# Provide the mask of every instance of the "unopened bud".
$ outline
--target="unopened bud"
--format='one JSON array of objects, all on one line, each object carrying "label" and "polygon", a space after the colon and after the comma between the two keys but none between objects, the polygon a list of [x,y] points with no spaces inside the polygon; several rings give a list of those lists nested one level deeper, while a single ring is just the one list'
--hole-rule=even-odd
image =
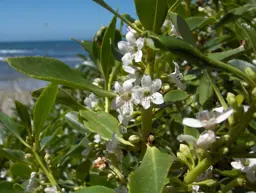
[{"label": "unopened bud", "polygon": [[188,166],[190,166],[191,165],[188,160],[183,153],[179,152],[178,151],[177,156],[178,160]]},{"label": "unopened bud", "polygon": [[152,144],[153,144],[153,143],[155,139],[156,138],[152,135],[149,135],[148,140],[149,143]]},{"label": "unopened bud", "polygon": [[236,100],[236,96],[232,93],[229,92],[227,95],[227,101],[230,106],[235,110],[239,109],[238,108],[238,104]]},{"label": "unopened bud", "polygon": [[135,135],[131,135],[128,139],[132,144],[136,144],[140,142],[140,140],[141,140],[139,136]]},{"label": "unopened bud", "polygon": [[107,180],[109,181],[113,179],[115,176],[113,173],[109,173],[107,176]]},{"label": "unopened bud", "polygon": [[50,164],[51,160],[51,155],[48,153],[46,153],[44,157],[45,162],[48,164]]},{"label": "unopened bud", "polygon": [[25,159],[29,160],[29,159],[33,158],[32,154],[28,153],[26,154],[25,155]]},{"label": "unopened bud", "polygon": [[256,100],[256,86],[252,91],[252,95]]},{"label": "unopened bud", "polygon": [[162,87],[162,88],[164,92],[168,92],[170,89],[170,85],[166,83],[164,83]]},{"label": "unopened bud", "polygon": [[180,145],[179,149],[181,153],[185,156],[190,159],[193,159],[193,157],[190,150],[188,146],[184,144],[180,144]]},{"label": "unopened bud", "polygon": [[246,75],[248,75],[251,79],[256,80],[256,74],[250,67],[246,67],[245,70]]},{"label": "unopened bud", "polygon": [[142,25],[140,21],[139,20],[135,20],[134,24],[139,28],[142,28]]}]

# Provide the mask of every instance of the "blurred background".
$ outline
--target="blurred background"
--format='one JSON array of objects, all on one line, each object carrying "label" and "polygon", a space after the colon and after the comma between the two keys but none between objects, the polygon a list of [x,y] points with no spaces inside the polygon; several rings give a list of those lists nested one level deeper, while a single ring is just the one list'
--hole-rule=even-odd
[{"label": "blurred background", "polygon": [[[23,1],[17,0],[2,0],[0,4],[0,79],[0,88],[10,88],[10,82],[14,81],[23,89],[31,89],[31,87],[36,87],[42,82],[38,81],[32,81],[26,77],[11,68],[5,63],[2,60],[7,57],[28,56],[46,56],[55,58],[64,62],[72,67],[76,66],[82,60],[75,55],[83,53],[83,49],[76,43],[69,39],[74,38],[81,40],[91,40],[94,35],[101,26],[107,26],[112,19],[113,15],[101,7],[91,0],[78,0],[74,1],[68,0],[47,0],[41,1],[27,0]],[[119,6],[120,13],[128,13],[135,17],[135,11],[132,0],[106,0],[106,2],[116,9]]]},{"label": "blurred background", "polygon": [[[23,1],[17,0],[1,0],[0,5],[0,110],[7,112],[14,100],[19,100],[25,104],[30,98],[29,91],[47,84],[45,82],[32,79],[10,68],[7,63],[3,62],[6,57],[29,56],[43,56],[52,57],[62,61],[72,67],[74,67],[83,61],[76,55],[80,53],[85,54],[79,44],[71,40],[72,37],[81,40],[91,40],[101,26],[107,26],[112,19],[113,15],[91,0],[47,0],[41,1],[27,0]],[[136,13],[132,0],[107,0],[105,1],[115,9],[119,8],[120,13],[128,13],[135,18]]]}]

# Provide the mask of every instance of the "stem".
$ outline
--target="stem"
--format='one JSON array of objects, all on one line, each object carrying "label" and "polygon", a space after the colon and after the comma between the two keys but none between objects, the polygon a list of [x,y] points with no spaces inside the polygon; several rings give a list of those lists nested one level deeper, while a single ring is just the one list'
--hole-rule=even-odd
[{"label": "stem", "polygon": [[107,4],[102,0],[92,0],[103,7],[109,11],[122,20],[128,25],[136,31],[137,33],[142,34],[143,31],[138,28],[133,24],[117,12],[113,9]]},{"label": "stem", "polygon": [[245,179],[241,177],[239,177],[235,179],[230,182],[219,191],[217,192],[220,193],[224,193],[228,192],[228,191],[233,189],[234,187],[243,186],[243,185],[245,181]]},{"label": "stem", "polygon": [[59,189],[60,189],[53,175],[47,170],[42,161],[40,158],[40,157],[33,149],[32,152],[41,169],[42,169],[44,173],[47,177],[49,181],[51,184],[51,185],[55,186]]},{"label": "stem", "polygon": [[[105,97],[105,112],[108,113],[109,113],[110,105],[109,97]],[[109,92],[108,85],[108,81],[106,81],[105,84],[105,90],[108,90]]]},{"label": "stem", "polygon": [[190,1],[192,0],[186,0],[186,9],[185,7],[187,16],[188,17],[192,16],[191,15],[190,7],[191,3]]},{"label": "stem", "polygon": [[174,4],[169,8],[168,13],[170,11],[174,11],[178,6],[181,2],[181,0],[176,0]]}]

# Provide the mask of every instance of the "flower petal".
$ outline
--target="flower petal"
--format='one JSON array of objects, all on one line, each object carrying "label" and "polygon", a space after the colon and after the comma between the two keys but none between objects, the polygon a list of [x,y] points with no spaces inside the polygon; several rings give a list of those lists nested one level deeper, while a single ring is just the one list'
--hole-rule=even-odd
[{"label": "flower petal", "polygon": [[186,135],[182,135],[182,134],[178,136],[177,139],[179,142],[183,142],[184,141],[188,143],[189,144],[195,144],[197,140],[194,136],[188,135],[184,134]]},{"label": "flower petal", "polygon": [[220,115],[216,118],[216,123],[220,123],[226,120],[234,111],[231,107],[230,109],[228,109],[225,111]]},{"label": "flower petal", "polygon": [[129,79],[130,80],[126,80],[123,84],[123,90],[126,92],[128,92],[132,90],[133,86],[132,81],[133,83],[133,81]]},{"label": "flower petal", "polygon": [[164,102],[164,100],[163,95],[158,92],[155,92],[151,97],[151,99],[152,103],[157,104],[163,104]]},{"label": "flower petal", "polygon": [[206,125],[206,123],[204,123],[198,120],[199,119],[189,118],[184,118],[182,122],[182,124],[193,128],[198,128],[205,127]]},{"label": "flower petal", "polygon": [[133,103],[130,101],[126,102],[120,107],[121,112],[123,115],[127,115],[128,114],[129,115],[133,113]]},{"label": "flower petal", "polygon": [[162,85],[162,81],[159,79],[157,79],[152,82],[152,87],[151,92],[154,93],[158,91],[161,87]]},{"label": "flower petal", "polygon": [[152,97],[145,97],[141,99],[141,105],[142,105],[144,109],[148,109],[150,106],[150,98]]},{"label": "flower petal", "polygon": [[115,82],[114,85],[114,89],[117,93],[122,94],[124,92],[122,86],[118,83],[120,82]]},{"label": "flower petal", "polygon": [[131,31],[129,31],[126,35],[126,40],[130,43],[135,43],[136,42],[136,38],[135,33],[134,33]]},{"label": "flower petal", "polygon": [[122,67],[124,71],[130,74],[135,74],[136,73],[136,69],[128,65],[123,65]]},{"label": "flower petal", "polygon": [[128,52],[128,53],[125,54],[122,58],[123,65],[127,65],[132,64],[132,62],[134,58],[132,54]]},{"label": "flower petal", "polygon": [[124,54],[128,52],[129,52],[129,46],[128,42],[124,41],[119,41],[117,47],[118,45],[118,48],[122,54]]},{"label": "flower petal", "polygon": [[201,134],[200,135],[197,141],[197,146],[200,148],[207,150],[216,140],[216,136],[214,132],[210,130],[208,130],[206,131]]},{"label": "flower petal", "polygon": [[256,169],[253,169],[249,170],[246,174],[246,176],[251,183],[254,183],[256,180]]},{"label": "flower petal", "polygon": [[138,48],[138,50],[141,50],[143,48],[144,44],[144,38],[140,38],[135,41],[137,42],[135,42]]},{"label": "flower petal", "polygon": [[117,96],[117,97],[113,99],[111,106],[112,109],[117,109],[121,107],[124,103],[124,102],[120,96]]},{"label": "flower petal", "polygon": [[141,50],[138,50],[134,55],[135,62],[137,62],[137,63],[142,61],[142,58],[143,54]]},{"label": "flower petal", "polygon": [[152,81],[151,77],[148,75],[143,75],[142,80],[141,78],[141,83],[142,87],[146,88],[151,89]]}]

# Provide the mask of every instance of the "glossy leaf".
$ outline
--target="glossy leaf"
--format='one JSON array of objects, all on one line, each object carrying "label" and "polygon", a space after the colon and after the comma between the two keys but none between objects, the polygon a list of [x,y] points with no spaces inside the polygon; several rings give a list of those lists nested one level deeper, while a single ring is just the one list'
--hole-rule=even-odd
[{"label": "glossy leaf", "polygon": [[166,180],[169,169],[171,167],[173,160],[174,162],[174,157],[168,154],[160,152],[156,147],[152,147],[148,146],[147,149],[146,153],[139,167],[133,172],[129,175],[129,179],[130,179],[128,183],[129,193],[162,193]]},{"label": "glossy leaf", "polygon": [[14,185],[13,182],[3,181],[0,182],[0,187],[1,193],[24,193],[24,191],[14,189]]},{"label": "glossy leaf", "polygon": [[79,72],[73,70],[65,64],[55,59],[51,58],[35,56],[33,57],[20,57],[10,58],[4,59],[12,68],[33,78],[44,80],[80,89],[84,89],[93,92],[97,95],[102,96],[115,96],[115,94],[104,90],[90,83],[89,81],[85,80]]},{"label": "glossy leaf", "polygon": [[[77,99],[76,99],[72,96],[67,93],[64,89],[58,88],[58,92],[56,98],[56,103],[59,103],[65,105],[65,106],[73,109],[79,111],[77,110],[85,109],[85,107],[79,103]],[[42,93],[45,88],[42,88],[38,89],[32,92],[32,96],[36,98],[38,98]]]},{"label": "glossy leaf", "polygon": [[184,41],[185,41],[190,44],[194,46],[196,46],[196,42],[188,25],[184,19],[180,16],[175,13],[171,12],[169,15],[173,25],[175,26],[175,28],[179,34],[180,34]]},{"label": "glossy leaf", "polygon": [[184,100],[189,96],[187,92],[186,91],[178,90],[172,90],[170,91],[166,94],[164,96],[164,101],[167,102],[175,102]]},{"label": "glossy leaf", "polygon": [[112,52],[112,46],[111,42],[114,42],[115,36],[116,18],[117,17],[114,17],[111,22],[106,31],[103,38],[102,45],[100,52],[100,57],[101,65],[104,75],[106,81],[108,81],[109,74],[111,73],[112,69],[112,68],[115,64],[115,60],[113,55]]},{"label": "glossy leaf", "polygon": [[223,25],[236,20],[240,17],[244,15],[246,13],[250,11],[251,11],[256,8],[256,6],[251,4],[247,4],[243,6],[241,6],[230,11],[220,19],[218,23],[217,22],[216,27],[219,27]]},{"label": "glossy leaf", "polygon": [[241,32],[240,33],[240,36],[242,36],[242,39],[246,40],[253,49],[253,50],[256,55],[256,30],[247,24],[238,24],[237,22],[237,31]]},{"label": "glossy leaf", "polygon": [[0,121],[5,127],[9,132],[10,130],[12,134],[17,138],[18,138],[21,143],[26,146],[29,147],[29,145],[21,138],[18,127],[19,127],[18,123],[17,123],[12,119],[8,116],[2,112],[0,112]]},{"label": "glossy leaf", "polygon": [[37,140],[39,137],[39,135],[42,130],[44,123],[48,117],[51,110],[53,106],[54,105],[58,90],[58,85],[52,83],[44,89],[44,90],[36,102],[33,111],[33,118],[35,137]]},{"label": "glossy leaf", "polygon": [[256,66],[253,64],[243,60],[238,59],[235,59],[231,60],[227,63],[239,69],[244,72],[247,67],[249,67],[253,70],[256,71]]},{"label": "glossy leaf", "polygon": [[72,193],[116,193],[114,189],[112,189],[102,186],[91,186],[93,187],[89,187],[78,190]]},{"label": "glossy leaf", "polygon": [[30,177],[30,175],[32,171],[32,169],[26,164],[18,162],[19,163],[13,163],[15,164],[11,165],[10,170],[13,176],[16,176],[22,179],[29,179]]},{"label": "glossy leaf", "polygon": [[114,132],[117,136],[121,136],[120,132],[118,127],[119,123],[117,119],[111,115],[107,113],[103,112],[84,111],[83,111],[80,111],[80,115],[87,120],[84,122],[85,127],[91,131],[92,132],[100,134],[101,137],[106,140],[110,140],[112,139],[112,135]]},{"label": "glossy leaf", "polygon": [[155,32],[159,32],[160,29],[166,17],[168,10],[168,5],[167,0],[134,0],[136,8],[137,16],[138,14],[139,19],[146,30],[149,30]]},{"label": "glossy leaf", "polygon": [[88,132],[89,130],[84,126],[82,122],[79,121],[78,117],[78,113],[76,112],[70,112],[66,114],[65,117],[66,122],[70,125],[73,129],[82,133]]},{"label": "glossy leaf", "polygon": [[208,100],[212,98],[213,94],[213,89],[209,80],[210,79],[208,79],[206,74],[204,74],[200,80],[200,84],[198,88],[199,96],[199,103],[202,105],[204,105]]},{"label": "glossy leaf", "polygon": [[209,53],[207,56],[212,59],[215,60],[220,60],[218,61],[225,60],[226,60],[238,55],[244,52],[245,50],[243,46],[242,46],[238,47],[238,48],[226,51],[213,53]]},{"label": "glossy leaf", "polygon": [[88,41],[82,40],[78,40],[74,38],[72,38],[72,40],[80,44],[80,45],[83,49],[89,53],[92,53],[92,43]]},{"label": "glossy leaf", "polygon": [[200,134],[197,128],[193,128],[186,126],[184,126],[184,134],[193,136],[194,137],[197,139],[198,138]]},{"label": "glossy leaf", "polygon": [[24,125],[28,131],[31,136],[32,129],[31,124],[31,118],[30,116],[28,107],[24,105],[18,101],[15,101],[15,104],[18,115],[19,116],[21,121]]},{"label": "glossy leaf", "polygon": [[185,20],[189,27],[191,31],[200,29],[205,27],[211,24],[214,24],[216,21],[216,19],[212,17],[208,18],[203,17],[199,17],[195,16],[197,17],[190,17]]},{"label": "glossy leaf", "polygon": [[13,149],[3,148],[0,147],[0,157],[4,157],[10,160],[17,161],[24,163],[27,163],[25,164],[29,163],[25,158],[25,152],[18,150]]}]

